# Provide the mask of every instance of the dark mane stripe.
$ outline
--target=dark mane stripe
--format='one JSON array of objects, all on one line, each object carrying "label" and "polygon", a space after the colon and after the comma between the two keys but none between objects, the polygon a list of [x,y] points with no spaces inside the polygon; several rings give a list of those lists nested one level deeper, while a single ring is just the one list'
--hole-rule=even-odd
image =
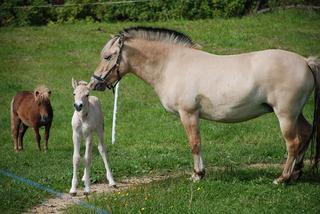
[{"label": "dark mane stripe", "polygon": [[174,30],[163,28],[147,27],[141,26],[137,26],[139,27],[134,27],[126,28],[119,32],[120,35],[124,35],[125,38],[136,38],[145,39],[151,41],[161,41],[165,42],[179,45],[192,48],[199,48],[199,46],[196,42],[195,44],[190,37],[180,32]]}]

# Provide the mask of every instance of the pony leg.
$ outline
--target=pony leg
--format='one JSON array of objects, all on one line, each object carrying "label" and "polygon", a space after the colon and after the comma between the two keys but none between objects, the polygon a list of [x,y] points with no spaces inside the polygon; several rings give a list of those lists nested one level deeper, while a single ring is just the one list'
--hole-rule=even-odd
[{"label": "pony leg", "polygon": [[44,149],[45,151],[48,150],[48,144],[49,136],[51,125],[51,123],[50,123],[46,125],[45,128],[45,144]]},{"label": "pony leg", "polygon": [[19,130],[19,134],[18,139],[19,148],[17,149],[22,150],[23,150],[23,138],[28,127],[29,126],[27,126],[21,122]]},{"label": "pony leg", "polygon": [[19,130],[21,122],[21,120],[17,117],[19,116],[15,115],[12,111],[11,114],[11,131],[14,145],[14,149],[16,152],[19,151],[19,144],[18,140]]},{"label": "pony leg", "polygon": [[289,181],[296,163],[299,150],[300,142],[298,132],[298,128],[295,120],[290,118],[282,117],[280,118],[279,119],[280,125],[283,136],[286,142],[287,151],[288,153],[286,162],[281,176],[276,179],[275,179],[273,183],[277,184]]},{"label": "pony leg", "polygon": [[197,111],[192,113],[182,110],[179,111],[179,112],[181,120],[188,138],[192,153],[194,161],[194,171],[191,178],[193,181],[197,181],[204,177],[205,173],[205,172],[201,155],[200,148],[201,142],[199,128],[198,124],[199,118],[199,114]]},{"label": "pony leg", "polygon": [[116,184],[113,178],[112,173],[109,166],[108,161],[108,159],[106,149],[103,138],[103,130],[99,132],[98,133],[98,141],[99,139],[98,149],[103,160],[105,166],[106,172],[106,177],[109,183],[109,186],[112,187],[116,186]]},{"label": "pony leg", "polygon": [[39,151],[41,151],[40,143],[41,139],[41,137],[39,133],[39,127],[35,126],[36,127],[33,127],[36,137],[36,141],[38,146]]},{"label": "pony leg", "polygon": [[80,160],[80,137],[77,133],[73,132],[73,142],[74,146],[73,159],[73,176],[71,184],[71,188],[69,192],[71,195],[75,196],[77,192],[77,183],[78,185],[77,173]]},{"label": "pony leg", "polygon": [[84,192],[85,195],[88,195],[90,191],[90,168],[92,156],[92,135],[90,134],[86,139],[86,148],[84,158],[84,163],[85,167],[84,172],[84,183],[85,187]]}]

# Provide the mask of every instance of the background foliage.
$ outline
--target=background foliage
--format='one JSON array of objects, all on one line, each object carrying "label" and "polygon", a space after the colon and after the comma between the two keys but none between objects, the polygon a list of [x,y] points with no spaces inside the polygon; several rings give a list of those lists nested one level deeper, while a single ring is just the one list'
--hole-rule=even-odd
[{"label": "background foliage", "polygon": [[[0,3],[0,26],[7,25],[16,25],[20,26],[33,25],[43,25],[52,22],[71,22],[83,19],[89,21],[160,21],[182,19],[205,19],[219,17],[227,17],[242,16],[257,10],[257,0],[178,0],[174,1],[168,0],[154,0],[141,2],[122,4],[93,5],[89,3],[111,2],[118,2],[122,0],[29,0],[2,0]],[[318,0],[262,0],[262,7],[275,7],[294,4],[319,4]],[[72,5],[74,6],[57,7],[63,5]],[[41,6],[49,6],[54,5],[55,7],[38,7]]]}]

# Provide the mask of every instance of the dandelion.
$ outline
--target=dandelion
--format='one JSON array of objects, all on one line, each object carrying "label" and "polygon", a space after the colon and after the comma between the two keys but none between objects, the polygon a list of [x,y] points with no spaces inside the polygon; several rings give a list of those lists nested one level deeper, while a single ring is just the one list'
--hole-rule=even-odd
[{"label": "dandelion", "polygon": [[201,190],[200,186],[199,188],[198,186],[197,191]]},{"label": "dandelion", "polygon": [[146,209],[143,207],[139,210],[142,212]]},{"label": "dandelion", "polygon": [[130,193],[126,193],[125,196],[128,196],[129,194]]}]

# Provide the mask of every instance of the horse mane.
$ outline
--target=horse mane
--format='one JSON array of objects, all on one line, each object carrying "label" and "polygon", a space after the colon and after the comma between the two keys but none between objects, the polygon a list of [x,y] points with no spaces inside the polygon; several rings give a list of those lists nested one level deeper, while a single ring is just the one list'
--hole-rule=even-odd
[{"label": "horse mane", "polygon": [[126,28],[119,32],[120,35],[122,35],[126,38],[132,39],[136,38],[143,39],[151,41],[160,41],[164,42],[178,45],[190,48],[199,49],[202,47],[198,44],[192,41],[192,39],[188,36],[180,32],[174,30],[163,28],[147,27],[141,26],[137,26],[139,27],[134,27]]},{"label": "horse mane", "polygon": [[34,89],[34,93],[36,101],[39,102],[44,102],[49,100],[49,95],[50,97],[51,92],[48,87],[44,85],[41,85],[39,86]]}]

